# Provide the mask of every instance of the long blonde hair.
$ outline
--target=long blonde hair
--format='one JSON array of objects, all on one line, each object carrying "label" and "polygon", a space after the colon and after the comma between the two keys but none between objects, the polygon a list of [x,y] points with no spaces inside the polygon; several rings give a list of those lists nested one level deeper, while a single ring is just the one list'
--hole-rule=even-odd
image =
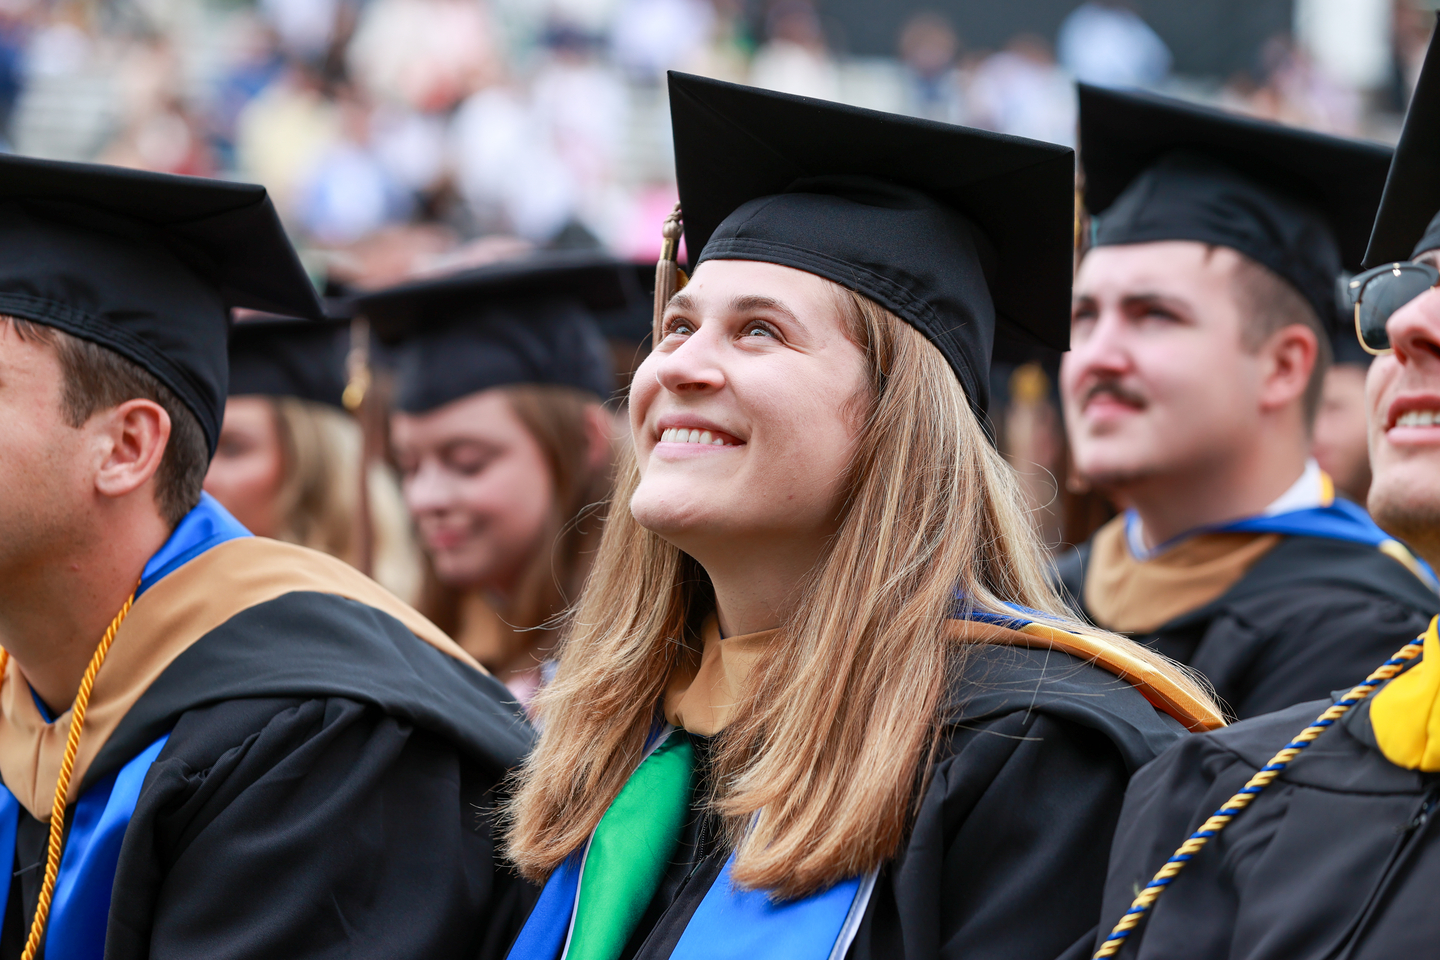
[{"label": "long blonde hair", "polygon": [[[360,489],[359,474],[363,445],[361,426],[353,417],[331,406],[294,397],[270,397],[284,457],[284,474],[276,502],[277,539],[311,547],[356,565],[360,548],[356,522]],[[372,574],[377,581],[408,602],[416,599],[420,586],[420,555],[395,477],[385,464],[375,463],[368,466],[367,486],[373,535]]]},{"label": "long blonde hair", "polygon": [[[713,808],[725,817],[737,854],[732,876],[740,885],[796,897],[878,866],[896,853],[905,837],[938,741],[947,689],[960,667],[965,646],[947,638],[945,624],[956,613],[957,593],[970,608],[1004,613],[1007,600],[1042,612],[1035,618],[1094,636],[1096,631],[1073,621],[1049,582],[1046,554],[1025,510],[1013,472],[989,443],[952,370],[922,335],[873,301],[835,286],[851,338],[865,351],[871,394],[851,471],[844,515],[829,552],[812,572],[781,634],[752,674],[749,693],[712,750]],[[557,677],[536,701],[544,735],[520,773],[509,813],[508,852],[526,876],[539,879],[584,842],[639,761],[669,675],[686,658],[698,657],[696,624],[714,605],[706,574],[695,561],[618,509],[614,510],[564,644]],[[1175,682],[1208,703],[1204,690],[1165,658],[1118,636],[1101,635],[1175,678]],[[626,504],[640,481],[633,453],[622,462],[615,498]]]}]

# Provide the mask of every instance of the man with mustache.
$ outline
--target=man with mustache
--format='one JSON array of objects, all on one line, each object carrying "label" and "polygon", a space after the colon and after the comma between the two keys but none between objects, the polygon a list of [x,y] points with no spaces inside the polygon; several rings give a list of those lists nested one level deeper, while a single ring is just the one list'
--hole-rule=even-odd
[{"label": "man with mustache", "polygon": [[[1360,673],[1375,671],[1375,681],[1345,693],[1336,704],[1323,699],[1182,741],[1136,774],[1130,785],[1112,851],[1097,957],[1177,960],[1348,960],[1432,956],[1439,926],[1434,897],[1440,878],[1440,786],[1440,635],[1433,619],[1421,637],[1383,652]],[[1367,502],[1377,522],[1433,563],[1440,558],[1440,295],[1440,67],[1440,57],[1432,43],[1402,132],[1362,272],[1349,282],[1357,309],[1351,326],[1374,358],[1367,375],[1366,398],[1373,478]],[[1355,634],[1361,642],[1389,627],[1378,623]]]},{"label": "man with mustache", "polygon": [[1071,349],[1062,362],[1061,384],[1070,443],[1078,472],[1129,509],[1059,561],[1060,578],[1075,603],[1097,624],[1138,638],[1206,675],[1233,714],[1242,718],[1291,706],[1353,683],[1440,610],[1430,571],[1353,504],[1336,497],[1333,484],[1310,456],[1311,432],[1329,353],[1329,327],[1335,316],[1335,281],[1343,265],[1357,268],[1390,159],[1383,147],[1297,130],[1148,95],[1080,87],[1081,154],[1094,239],[1076,274]]}]

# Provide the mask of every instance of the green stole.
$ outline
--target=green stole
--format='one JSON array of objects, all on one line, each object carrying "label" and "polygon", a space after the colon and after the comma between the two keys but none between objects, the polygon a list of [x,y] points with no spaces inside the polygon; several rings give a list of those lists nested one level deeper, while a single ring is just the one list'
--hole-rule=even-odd
[{"label": "green stole", "polygon": [[694,747],[684,729],[674,729],[637,767],[598,824],[586,850],[565,960],[616,960],[647,909],[676,850],[691,805],[694,773]]}]

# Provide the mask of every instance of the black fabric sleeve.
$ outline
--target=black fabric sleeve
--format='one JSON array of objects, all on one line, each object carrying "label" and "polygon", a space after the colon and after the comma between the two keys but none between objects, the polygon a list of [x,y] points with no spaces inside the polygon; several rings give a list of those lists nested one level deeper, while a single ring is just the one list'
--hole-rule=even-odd
[{"label": "black fabric sleeve", "polygon": [[1087,956],[1099,911],[1108,851],[1128,778],[1127,767],[1115,745],[1100,731],[1044,714],[1018,712],[954,732],[952,755],[938,764],[904,854],[880,880],[851,955],[854,960],[956,958],[968,960],[1048,960]]},{"label": "black fabric sleeve", "polygon": [[1244,606],[1215,620],[1190,665],[1206,675],[1238,720],[1258,716],[1329,695],[1358,683],[1428,625],[1430,614],[1365,591],[1316,585],[1300,587]]},{"label": "black fabric sleeve", "polygon": [[462,758],[448,742],[353,700],[233,700],[183,715],[149,774],[122,849],[110,917],[106,960],[193,958],[236,960],[284,957],[464,958],[502,956],[534,892],[496,863],[492,813],[500,774]]}]

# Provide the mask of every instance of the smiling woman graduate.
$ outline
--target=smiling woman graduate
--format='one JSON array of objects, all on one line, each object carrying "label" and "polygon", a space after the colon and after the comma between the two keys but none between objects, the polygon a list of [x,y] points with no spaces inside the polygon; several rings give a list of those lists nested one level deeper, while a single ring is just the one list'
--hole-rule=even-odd
[{"label": "smiling woman graduate", "polygon": [[685,289],[662,305],[654,351],[635,374],[630,399],[633,451],[621,465],[616,502],[552,684],[537,699],[544,735],[521,776],[507,847],[525,874],[548,883],[509,955],[516,960],[696,957],[1057,958],[1089,940],[1117,807],[1130,773],[1181,734],[1217,723],[1214,705],[1177,667],[1130,642],[1074,624],[1046,582],[1044,552],[1022,508],[1014,478],[981,427],[995,335],[1064,346],[1069,285],[1073,155],[1065,148],[672,74],[670,91],[686,240],[699,265]]}]

